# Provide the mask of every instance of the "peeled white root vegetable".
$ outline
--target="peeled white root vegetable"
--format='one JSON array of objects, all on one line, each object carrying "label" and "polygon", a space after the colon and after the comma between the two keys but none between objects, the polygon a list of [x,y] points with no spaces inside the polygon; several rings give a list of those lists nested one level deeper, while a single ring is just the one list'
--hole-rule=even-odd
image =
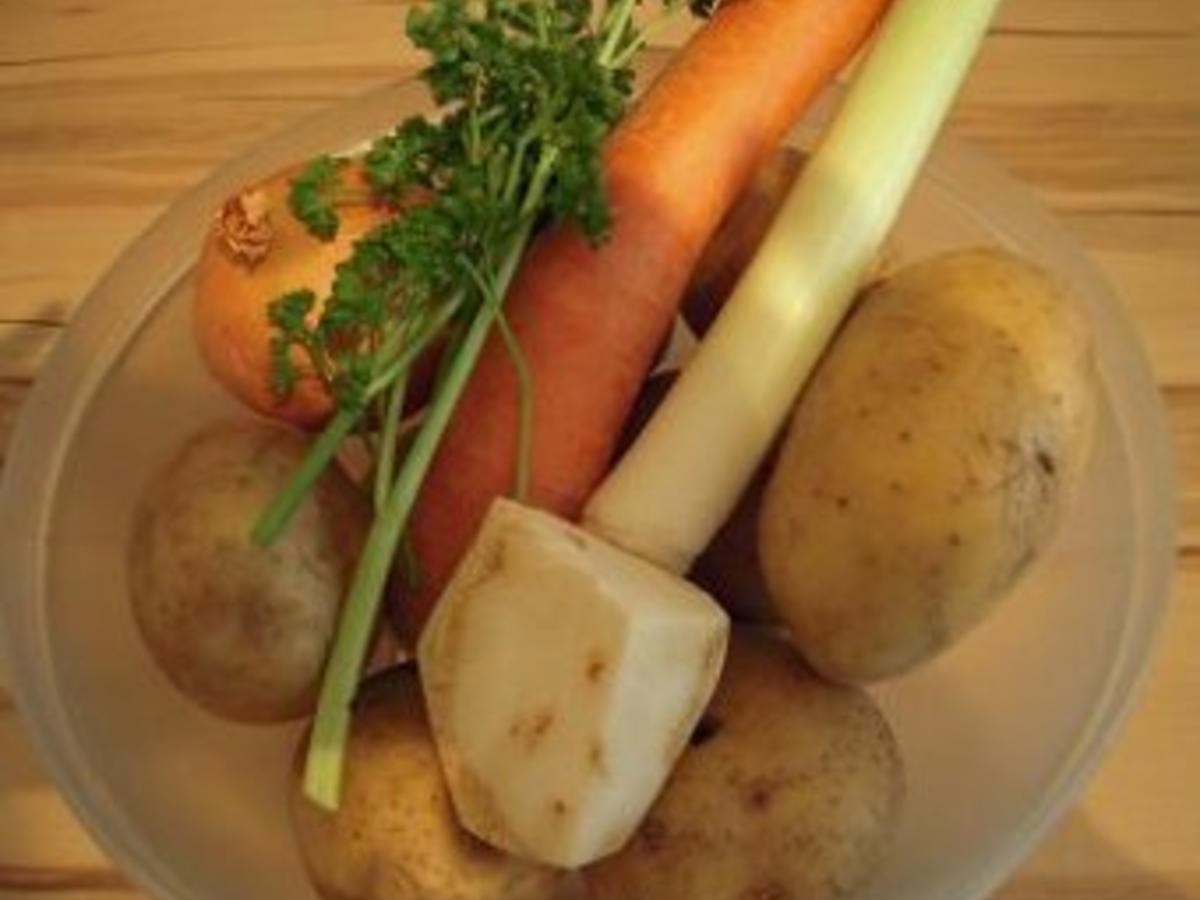
[{"label": "peeled white root vegetable", "polygon": [[419,658],[432,725],[458,815],[466,828],[491,844],[524,857],[564,867],[580,866],[617,850],[628,840],[665,782],[714,689],[723,663],[729,627],[725,613],[701,589],[558,518],[500,499],[492,507],[473,546],[456,571],[419,643]]}]

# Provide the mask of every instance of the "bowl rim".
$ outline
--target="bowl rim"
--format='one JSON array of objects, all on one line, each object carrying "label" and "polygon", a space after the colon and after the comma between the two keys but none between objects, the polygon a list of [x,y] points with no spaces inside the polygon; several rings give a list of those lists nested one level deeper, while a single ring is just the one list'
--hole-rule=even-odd
[{"label": "bowl rim", "polygon": [[[411,79],[378,87],[323,109],[273,134],[178,197],[125,249],[87,295],[32,387],[15,429],[0,483],[0,607],[0,672],[7,657],[7,681],[35,747],[70,806],[98,844],[130,876],[157,896],[201,900],[135,832],[103,784],[91,773],[57,693],[41,600],[45,596],[49,538],[60,474],[69,455],[71,440],[116,358],[134,340],[170,287],[189,275],[201,241],[180,242],[176,221],[204,222],[221,201],[242,186],[275,171],[282,157],[300,157],[345,146],[348,131],[364,140],[393,126],[399,104],[419,108],[426,104],[417,82]],[[921,175],[969,211],[972,195],[987,194],[988,225],[1009,241],[1017,223],[1026,254],[1077,261],[1070,276],[1097,338],[1097,358],[1123,371],[1120,381],[1101,375],[1122,438],[1128,446],[1133,412],[1140,418],[1138,454],[1129,452],[1136,544],[1144,551],[1135,557],[1131,583],[1141,602],[1127,606],[1117,653],[1085,727],[1059,765],[1040,803],[1030,809],[1014,838],[960,885],[941,893],[936,900],[979,900],[1001,885],[1081,793],[1134,706],[1144,684],[1165,617],[1173,574],[1176,522],[1174,461],[1165,409],[1136,328],[1104,276],[1063,226],[1018,182],[977,151],[943,135]]]}]

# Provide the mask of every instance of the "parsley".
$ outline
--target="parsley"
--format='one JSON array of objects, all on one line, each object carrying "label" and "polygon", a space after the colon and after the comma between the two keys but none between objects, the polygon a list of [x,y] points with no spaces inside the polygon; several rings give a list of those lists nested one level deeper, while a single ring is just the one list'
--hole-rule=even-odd
[{"label": "parsley", "polygon": [[316,304],[316,295],[310,290],[304,289],[285,294],[268,305],[268,319],[275,331],[270,344],[272,367],[272,388],[277,395],[286,397],[292,393],[298,380],[298,375],[291,351],[293,346],[300,346],[316,367],[321,354],[312,344],[306,320]]},{"label": "parsley", "polygon": [[[492,317],[533,229],[547,219],[574,223],[594,242],[602,241],[611,220],[600,159],[603,140],[624,111],[634,85],[630,60],[645,38],[633,21],[634,0],[613,0],[596,16],[587,0],[437,0],[411,9],[406,26],[411,42],[430,56],[421,76],[441,110],[438,118],[412,117],[373,143],[362,163],[373,198],[398,209],[414,196],[428,198],[368,233],[339,268],[318,320],[310,318],[318,299],[307,291],[284,295],[271,305],[273,389],[285,398],[298,383],[294,352],[297,348],[336,399],[342,433],[382,423],[376,447],[391,441],[389,409],[400,408],[407,371],[422,349],[440,336],[460,336],[477,315]],[[338,232],[338,203],[361,196],[342,183],[348,160],[323,155],[311,161],[293,182],[290,199],[293,212],[317,238],[330,241]],[[296,481],[265,514],[255,535],[265,544],[277,537],[312,485]],[[396,459],[376,459],[376,497],[382,507]]]},{"label": "parsley", "polygon": [[[412,7],[406,25],[410,41],[429,56],[421,77],[440,109],[437,118],[412,117],[374,142],[362,163],[373,199],[397,208],[397,215],[359,240],[350,258],[340,265],[315,322],[316,297],[308,290],[286,294],[272,304],[274,388],[285,397],[298,381],[292,355],[298,348],[337,400],[337,412],[284,492],[266,509],[254,533],[264,545],[277,537],[345,438],[356,430],[370,432],[375,453],[374,488],[376,515],[350,589],[320,699],[305,781],[307,794],[324,806],[336,806],[349,710],[383,590],[413,504],[444,430],[492,327],[498,327],[514,359],[525,397],[521,423],[528,431],[528,380],[520,350],[503,320],[502,302],[533,232],[549,221],[571,223],[597,244],[604,239],[611,221],[601,162],[602,143],[624,112],[633,88],[632,60],[647,38],[633,15],[641,0],[607,0],[594,10],[591,0],[436,0]],[[349,195],[341,177],[348,160],[322,156],[310,163],[292,185],[291,209],[316,237],[329,241],[338,233],[338,205]],[[422,351],[439,338],[448,347],[434,394],[410,440],[397,452],[399,420],[409,370]],[[523,467],[515,476],[519,488],[525,479]]]},{"label": "parsley", "polygon": [[327,241],[336,237],[338,222],[335,208],[341,173],[347,161],[328,156],[321,156],[310,161],[300,175],[293,181],[289,198],[290,207],[294,215],[305,224],[314,235]]}]

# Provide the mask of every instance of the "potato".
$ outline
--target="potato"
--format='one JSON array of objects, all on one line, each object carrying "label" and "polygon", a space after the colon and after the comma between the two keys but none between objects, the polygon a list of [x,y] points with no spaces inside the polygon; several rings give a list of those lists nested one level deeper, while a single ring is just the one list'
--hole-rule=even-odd
[{"label": "potato", "polygon": [[415,670],[396,668],[373,677],[360,691],[346,752],[345,778],[339,811],[330,815],[312,804],[301,794],[298,765],[291,798],[292,821],[306,867],[319,893],[328,900],[539,900],[558,896],[565,874],[517,860],[487,846],[464,831],[456,820],[427,722]]},{"label": "potato", "polygon": [[255,423],[223,423],[195,435],[151,482],[137,509],[127,554],[133,613],[150,652],[172,682],[195,701],[220,716],[243,721],[279,721],[311,713],[340,603],[369,521],[369,508],[352,483],[335,468],[327,472],[301,507],[287,532],[270,548],[259,547],[250,540],[251,527],[306,453],[308,441],[296,432]]},{"label": "potato", "polygon": [[1002,250],[958,251],[907,269],[868,293],[831,347],[797,407],[760,516],[760,557],[771,599],[809,663],[832,680],[864,682],[902,673],[934,655],[978,623],[1045,547],[1084,473],[1098,400],[1088,333],[1069,297],[1040,270]]},{"label": "potato", "polygon": [[897,826],[905,792],[903,765],[892,732],[869,696],[857,688],[833,686],[816,679],[784,641],[763,631],[735,629],[722,681],[692,744],[632,841],[621,852],[584,871],[592,900],[823,900],[852,893],[874,872]]}]

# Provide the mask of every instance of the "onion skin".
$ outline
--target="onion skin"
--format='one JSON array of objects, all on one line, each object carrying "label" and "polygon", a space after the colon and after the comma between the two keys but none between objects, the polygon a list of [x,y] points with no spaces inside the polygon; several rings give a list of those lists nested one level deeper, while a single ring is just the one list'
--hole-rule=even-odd
[{"label": "onion skin", "polygon": [[[231,205],[248,198],[266,212],[269,235],[265,247],[251,247],[252,252],[243,252],[222,222],[226,216],[219,212],[205,240],[197,267],[193,308],[193,325],[198,348],[210,373],[237,398],[261,414],[307,429],[319,428],[333,411],[334,401],[307,361],[297,350],[296,360],[299,377],[290,397],[280,399],[272,388],[271,338],[274,331],[268,319],[269,302],[290,291],[310,289],[321,299],[329,293],[337,264],[349,257],[356,241],[395,213],[387,205],[365,202],[339,206],[341,224],[335,239],[327,243],[315,238],[291,212],[288,203],[291,180],[300,170],[292,167],[274,175],[231,200]],[[342,176],[346,185],[365,188],[361,165],[356,162],[347,167]]]}]

